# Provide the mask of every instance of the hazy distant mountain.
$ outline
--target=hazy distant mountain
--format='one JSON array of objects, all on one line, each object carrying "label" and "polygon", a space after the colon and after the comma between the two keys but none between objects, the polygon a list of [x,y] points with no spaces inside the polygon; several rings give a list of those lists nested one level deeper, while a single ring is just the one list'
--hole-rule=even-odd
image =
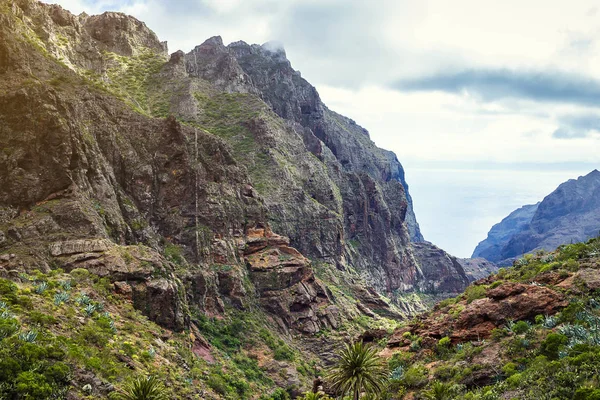
[{"label": "hazy distant mountain", "polygon": [[496,262],[501,261],[501,254],[503,248],[507,245],[514,235],[520,233],[531,221],[540,203],[532,205],[526,205],[512,212],[500,222],[494,225],[489,232],[487,238],[479,243],[475,249],[472,256],[473,258],[480,257],[484,258],[490,261]]},{"label": "hazy distant mountain", "polygon": [[512,259],[537,249],[551,250],[562,244],[578,242],[597,236],[600,229],[600,173],[597,169],[587,175],[563,183],[541,202],[535,205],[527,205],[513,212],[499,223],[493,226],[485,240],[479,243],[473,253],[473,257],[482,257],[494,262],[505,265],[510,263]]}]

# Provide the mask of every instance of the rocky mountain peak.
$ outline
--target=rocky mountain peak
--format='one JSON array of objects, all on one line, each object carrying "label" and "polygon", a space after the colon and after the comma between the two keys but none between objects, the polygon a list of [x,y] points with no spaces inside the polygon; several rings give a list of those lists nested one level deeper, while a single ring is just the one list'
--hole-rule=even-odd
[{"label": "rocky mountain peak", "polygon": [[225,51],[225,47],[222,40],[221,36],[217,35],[209,38],[205,40],[202,44],[196,46],[194,50],[209,52],[211,51],[216,52],[221,52]]},{"label": "rocky mountain peak", "polygon": [[157,53],[167,55],[168,50],[166,42],[161,42],[155,33],[146,26],[146,24],[131,16],[122,13],[114,12],[106,12],[100,15],[86,17],[86,16],[80,18],[86,31],[90,34],[91,37],[98,41],[105,50],[124,56],[131,56],[138,55],[143,49],[149,49]]}]

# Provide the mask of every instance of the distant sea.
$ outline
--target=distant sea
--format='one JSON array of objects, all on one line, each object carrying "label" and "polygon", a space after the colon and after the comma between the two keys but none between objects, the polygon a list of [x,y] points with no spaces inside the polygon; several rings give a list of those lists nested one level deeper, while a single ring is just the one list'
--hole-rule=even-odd
[{"label": "distant sea", "polygon": [[406,168],[406,178],[413,201],[416,216],[425,239],[458,257],[470,257],[477,244],[487,237],[487,233],[493,225],[499,222],[512,211],[526,204],[535,204],[553,191],[560,184],[569,179],[574,179],[592,170],[562,170],[558,171],[506,170],[442,169]]}]

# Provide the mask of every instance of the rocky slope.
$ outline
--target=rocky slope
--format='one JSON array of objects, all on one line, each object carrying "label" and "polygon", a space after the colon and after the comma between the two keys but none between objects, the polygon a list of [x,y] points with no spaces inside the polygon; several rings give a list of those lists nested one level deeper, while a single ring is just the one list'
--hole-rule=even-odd
[{"label": "rocky slope", "polygon": [[546,250],[551,250],[562,244],[580,242],[596,236],[600,233],[600,173],[597,169],[587,175],[565,182],[538,204],[525,206],[513,212],[500,223],[494,226],[490,231],[487,239],[481,242],[474,251],[473,257],[482,257],[502,265],[508,265],[517,257],[527,253],[541,249]]},{"label": "rocky slope", "polygon": [[[47,380],[53,394],[33,395],[34,385],[23,386],[34,399],[56,396],[64,389],[70,398],[104,397],[130,375],[155,369],[152,352],[140,363],[141,352],[118,347],[133,340],[140,346],[159,346],[160,371],[172,392],[192,398],[247,398],[280,387],[295,395],[310,384],[319,361],[313,355],[335,347],[362,326],[388,323],[379,315],[397,318],[424,308],[418,291],[440,294],[460,291],[468,282],[463,270],[453,257],[422,241],[401,166],[394,154],[377,148],[362,127],[324,107],[315,89],[292,69],[282,50],[238,42],[225,47],[219,37],[209,39],[187,55],[180,51],[168,56],[165,43],[137,19],[117,13],[75,16],[58,6],[28,0],[0,1],[0,272],[3,298],[9,295],[0,323],[21,327],[11,333],[2,354],[20,364],[23,374],[9,379]],[[38,332],[43,343],[62,343],[61,361],[70,378],[40,377],[33,365],[10,351],[25,346],[28,330]],[[34,304],[67,325],[38,323],[25,304]],[[89,297],[110,310],[108,315],[87,308]],[[58,360],[41,355],[44,370],[53,371]],[[76,301],[70,285],[82,291]],[[91,395],[82,388],[91,383]]]},{"label": "rocky slope", "polygon": [[[600,286],[600,239],[596,238],[587,242],[563,246],[555,252],[525,257],[511,267],[474,283],[459,297],[442,301],[431,312],[425,313],[394,332],[381,352],[388,360],[392,372],[386,397],[392,399],[592,399],[600,395],[597,369],[600,365],[598,331],[600,316],[598,293]],[[376,331],[371,331],[365,339],[383,341]]]},{"label": "rocky slope", "polygon": [[498,265],[484,258],[479,257],[477,258],[467,258],[457,259],[462,266],[467,276],[471,282],[479,280],[484,278],[498,271],[499,268]]}]

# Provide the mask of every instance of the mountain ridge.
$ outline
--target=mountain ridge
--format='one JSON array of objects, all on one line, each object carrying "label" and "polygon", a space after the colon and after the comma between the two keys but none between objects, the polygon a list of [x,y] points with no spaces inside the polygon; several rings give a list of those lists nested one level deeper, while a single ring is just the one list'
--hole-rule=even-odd
[{"label": "mountain ridge", "polygon": [[[11,308],[23,329],[38,330],[45,341],[78,342],[79,349],[103,360],[90,365],[71,353],[64,356],[74,375],[68,388],[79,399],[86,384],[103,397],[134,372],[160,371],[172,389],[205,398],[242,397],[279,386],[295,396],[312,384],[313,371],[332,361],[335,348],[367,326],[387,326],[427,308],[436,298],[461,291],[469,282],[459,262],[442,250],[421,240],[402,166],[393,153],[377,148],[364,128],[325,107],[315,88],[294,71],[282,52],[235,42],[230,49],[217,38],[210,38],[187,54],[179,50],[168,56],[166,45],[142,22],[119,13],[75,16],[58,6],[30,0],[0,1],[0,148],[0,284],[19,299],[31,296],[37,307],[64,320],[64,324],[36,325],[28,309]],[[140,361],[119,345],[132,340],[154,349],[168,364],[154,365],[150,354]],[[76,308],[89,297],[107,306],[109,316]],[[103,338],[80,337],[85,329],[100,331]],[[173,376],[189,378],[197,384],[190,388]],[[112,365],[120,375],[101,369],[100,365]],[[83,292],[71,297],[69,284]],[[126,362],[133,366],[130,371],[119,368]],[[216,372],[221,366],[232,374]]]},{"label": "mountain ridge", "polygon": [[551,250],[562,244],[566,244],[584,241],[597,235],[600,228],[600,204],[597,199],[600,192],[600,172],[596,169],[589,173],[576,179],[571,179],[561,184],[540,202],[535,205],[525,206],[513,212],[490,230],[488,238],[480,243],[474,251],[473,256],[480,256],[494,262],[498,262],[505,265],[521,255],[538,250]]}]

